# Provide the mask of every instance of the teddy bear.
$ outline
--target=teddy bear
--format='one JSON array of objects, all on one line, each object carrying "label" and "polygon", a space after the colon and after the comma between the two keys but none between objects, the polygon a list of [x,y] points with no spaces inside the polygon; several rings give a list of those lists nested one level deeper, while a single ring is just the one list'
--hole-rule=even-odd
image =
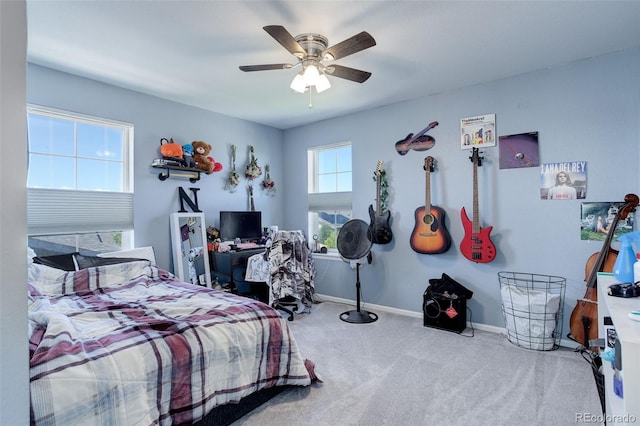
[{"label": "teddy bear", "polygon": [[217,162],[211,157],[206,156],[211,152],[212,147],[207,143],[203,141],[193,141],[192,145],[194,149],[194,153],[193,157],[195,161],[197,168],[203,171],[208,174],[222,170],[222,164]]},{"label": "teddy bear", "polygon": [[185,167],[192,168],[196,168],[196,163],[193,156],[194,154],[194,149],[193,145],[189,144],[185,144],[182,146],[183,152],[183,164]]}]

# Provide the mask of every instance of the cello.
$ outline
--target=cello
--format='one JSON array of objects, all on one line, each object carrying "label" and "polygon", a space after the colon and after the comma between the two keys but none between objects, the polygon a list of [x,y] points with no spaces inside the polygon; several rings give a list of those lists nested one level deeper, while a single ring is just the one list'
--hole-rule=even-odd
[{"label": "cello", "polygon": [[637,195],[633,194],[627,194],[624,200],[624,204],[619,208],[617,213],[608,229],[607,235],[600,252],[592,254],[587,261],[585,268],[585,272],[589,274],[585,278],[587,289],[583,298],[579,299],[570,317],[570,332],[569,337],[581,344],[586,348],[590,348],[589,341],[598,338],[597,272],[612,272],[617,256],[617,251],[610,247],[611,241],[618,223],[620,219],[626,219],[628,213],[633,212],[640,201]]}]

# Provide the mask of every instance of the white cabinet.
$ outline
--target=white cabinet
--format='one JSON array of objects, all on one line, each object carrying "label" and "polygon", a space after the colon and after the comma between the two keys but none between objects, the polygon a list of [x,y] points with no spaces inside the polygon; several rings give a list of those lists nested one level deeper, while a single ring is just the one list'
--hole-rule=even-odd
[{"label": "white cabinet", "polygon": [[[613,388],[614,380],[614,369],[611,362],[603,361],[603,369],[605,377],[605,390],[607,425],[624,424],[632,424],[640,422],[640,322],[630,319],[628,315],[630,311],[640,310],[640,298],[628,298],[612,297],[607,294],[608,287],[617,282],[611,273],[598,273],[598,300],[599,338],[606,338],[606,328],[614,327],[620,344],[622,359],[622,398],[616,395]],[[614,326],[604,326],[604,319],[608,315],[611,319]]]}]

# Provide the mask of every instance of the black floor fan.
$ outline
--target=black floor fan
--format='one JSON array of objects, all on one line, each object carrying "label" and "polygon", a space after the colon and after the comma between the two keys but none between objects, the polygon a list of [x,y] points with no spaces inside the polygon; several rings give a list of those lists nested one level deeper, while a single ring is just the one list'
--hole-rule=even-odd
[{"label": "black floor fan", "polygon": [[341,256],[348,261],[355,261],[356,265],[356,289],[357,309],[345,312],[340,315],[340,319],[346,322],[353,323],[370,323],[376,321],[379,317],[374,313],[361,310],[360,303],[360,297],[361,291],[359,271],[360,266],[363,260],[371,262],[372,235],[368,224],[362,220],[358,219],[353,219],[344,224],[338,235],[337,242],[337,248]]}]

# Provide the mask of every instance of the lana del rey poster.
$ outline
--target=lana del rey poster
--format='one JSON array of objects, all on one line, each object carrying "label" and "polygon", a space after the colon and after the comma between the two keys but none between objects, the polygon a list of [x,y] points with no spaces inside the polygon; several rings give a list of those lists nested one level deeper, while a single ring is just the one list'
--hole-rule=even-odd
[{"label": "lana del rey poster", "polygon": [[571,162],[545,163],[541,165],[541,184],[540,193],[541,199],[558,200],[583,199],[586,198],[587,179],[587,161],[574,161]]}]

